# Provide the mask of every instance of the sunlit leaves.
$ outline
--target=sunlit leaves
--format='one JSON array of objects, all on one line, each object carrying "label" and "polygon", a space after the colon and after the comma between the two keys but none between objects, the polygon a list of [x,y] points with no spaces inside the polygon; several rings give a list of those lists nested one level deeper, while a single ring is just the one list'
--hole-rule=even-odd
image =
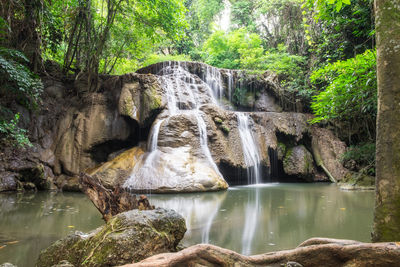
[{"label": "sunlit leaves", "polygon": [[316,117],[310,122],[315,123],[337,119],[347,121],[357,118],[375,117],[377,105],[376,59],[375,52],[368,49],[366,52],[355,57],[344,61],[338,61],[328,65],[312,73],[311,77],[311,81],[324,89],[321,93],[314,97],[311,106]]}]

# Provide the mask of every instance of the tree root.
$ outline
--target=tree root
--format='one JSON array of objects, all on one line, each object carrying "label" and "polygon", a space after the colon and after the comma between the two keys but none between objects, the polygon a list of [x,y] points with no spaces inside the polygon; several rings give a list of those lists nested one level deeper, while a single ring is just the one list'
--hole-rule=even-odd
[{"label": "tree root", "polygon": [[387,243],[363,243],[351,240],[330,239],[324,238],[313,238],[304,242],[294,249],[274,252],[251,256],[245,256],[229,250],[212,245],[204,244],[195,245],[176,253],[168,253],[156,255],[148,258],[138,263],[125,265],[122,267],[148,267],[155,266],[164,267],[187,266],[302,266],[306,267],[319,266],[331,267],[348,266],[397,266],[400,262],[400,243],[395,242]]}]

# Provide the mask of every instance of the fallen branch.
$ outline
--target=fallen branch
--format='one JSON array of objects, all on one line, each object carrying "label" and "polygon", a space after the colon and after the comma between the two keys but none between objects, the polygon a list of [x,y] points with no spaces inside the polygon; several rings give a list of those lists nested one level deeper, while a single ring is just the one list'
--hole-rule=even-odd
[{"label": "fallen branch", "polygon": [[319,266],[331,267],[350,266],[397,266],[400,261],[400,245],[397,243],[362,243],[357,241],[319,238],[313,238],[304,242],[298,247],[294,249],[268,253],[251,256],[245,256],[229,250],[212,245],[204,244],[195,245],[176,253],[166,253],[153,256],[146,259],[138,263],[125,265],[122,267],[145,267],[156,266],[163,267],[186,266],[281,266],[283,263],[291,266],[302,266],[306,267]]},{"label": "fallen branch", "polygon": [[113,216],[122,212],[127,211],[134,209],[147,210],[151,210],[155,207],[150,204],[146,196],[142,195],[139,198],[139,200],[136,199],[136,196],[129,193],[118,187],[113,191],[104,187],[99,179],[84,173],[81,173],[79,177],[79,182],[82,186],[84,192],[90,199],[103,216],[104,221],[108,221]]}]

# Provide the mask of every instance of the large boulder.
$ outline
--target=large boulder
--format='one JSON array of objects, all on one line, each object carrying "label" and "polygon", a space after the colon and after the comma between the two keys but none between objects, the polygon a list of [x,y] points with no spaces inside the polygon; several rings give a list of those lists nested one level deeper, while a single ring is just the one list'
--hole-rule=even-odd
[{"label": "large boulder", "polygon": [[127,116],[137,121],[142,125],[148,125],[160,110],[165,107],[166,103],[163,97],[165,93],[157,77],[153,75],[128,74],[123,76],[113,78],[122,82],[122,86],[120,96],[118,102],[118,108],[119,114]]},{"label": "large boulder", "polygon": [[312,181],[315,173],[314,163],[312,154],[302,145],[296,146],[287,150],[285,156],[283,160],[283,167],[286,174],[298,177],[303,179],[307,181]]},{"label": "large boulder", "polygon": [[125,181],[124,186],[129,188],[134,191],[145,191],[150,190],[155,193],[176,192],[187,192],[214,191],[227,189],[228,185],[218,170],[206,146],[202,146],[200,140],[199,120],[202,120],[196,112],[188,112],[179,114],[166,118],[161,117],[155,124],[160,123],[159,133],[157,140],[157,149],[149,152],[141,157],[131,171],[129,179]]},{"label": "large boulder", "polygon": [[156,254],[176,251],[178,244],[183,237],[186,230],[185,221],[182,217],[173,210],[159,209],[145,211],[133,210],[119,214],[106,223],[107,224],[87,234],[77,232],[66,237],[58,241],[40,253],[36,266],[41,267],[53,266],[64,260],[75,266],[115,266],[139,261]]},{"label": "large boulder", "polygon": [[106,188],[111,189],[118,187],[125,182],[132,172],[134,167],[138,162],[143,157],[144,151],[141,147],[135,147],[123,152],[113,159],[95,168],[87,170],[87,173],[92,176],[96,176]]}]

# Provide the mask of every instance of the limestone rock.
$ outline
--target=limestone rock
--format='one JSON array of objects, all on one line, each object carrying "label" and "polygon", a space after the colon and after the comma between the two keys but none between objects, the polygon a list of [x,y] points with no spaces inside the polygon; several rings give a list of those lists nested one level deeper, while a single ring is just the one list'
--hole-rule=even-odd
[{"label": "limestone rock", "polygon": [[202,147],[200,143],[199,117],[192,111],[187,113],[179,114],[172,116],[167,119],[160,118],[160,129],[157,141],[157,149],[144,155],[134,167],[130,177],[124,184],[134,191],[143,191],[150,190],[157,193],[174,192],[188,192],[213,191],[227,189],[228,185],[218,170],[211,157],[206,155],[209,153],[208,148]]},{"label": "limestone rock", "polygon": [[302,145],[296,146],[287,150],[285,156],[283,160],[283,167],[286,174],[295,176],[300,177],[308,181],[312,181],[315,170],[313,164],[313,157],[309,151]]},{"label": "limestone rock", "polygon": [[312,136],[312,151],[317,165],[322,167],[328,175],[332,178],[337,181],[341,181],[346,175],[349,171],[345,168],[343,166],[340,161],[340,158],[346,150],[346,146],[345,143],[336,138],[332,132],[327,129],[321,128],[313,127],[311,132]]},{"label": "limestone rock", "polygon": [[118,110],[121,115],[129,116],[130,117],[143,125],[148,125],[154,117],[165,105],[165,99],[163,99],[164,93],[160,83],[154,75],[128,74],[121,77],[122,83],[122,87],[118,105]]},{"label": "limestone rock", "polygon": [[[94,146],[100,144],[113,140],[126,140],[131,134],[132,129],[128,122],[117,113],[116,106],[112,107],[108,101],[107,97],[99,94],[97,95],[93,94],[92,99],[94,100],[86,99],[89,103],[81,110],[69,109],[60,122],[58,126],[58,136],[56,139],[55,155],[57,159],[54,168],[55,173],[58,175],[62,173],[72,176],[89,167],[93,167],[97,162],[90,153]],[[101,157],[98,161],[102,161]]]},{"label": "limestone rock", "polygon": [[215,168],[213,168],[212,163],[205,157],[198,157],[193,154],[190,146],[175,147],[164,147],[147,155],[135,168],[130,179],[124,183],[131,190],[139,192],[145,192],[150,191],[156,193],[216,191],[227,189],[228,185],[224,179]]},{"label": "limestone rock", "polygon": [[131,173],[133,168],[142,157],[145,151],[140,147],[135,147],[122,153],[110,161],[103,164],[96,168],[87,170],[87,173],[92,176],[96,176],[102,183],[105,187],[109,189],[113,189],[119,186],[124,183]]},{"label": "limestone rock", "polygon": [[115,266],[139,261],[156,254],[168,252],[174,252],[179,242],[183,237],[186,230],[185,222],[181,215],[172,210],[160,209],[145,211],[133,210],[119,214],[114,217],[103,226],[87,234],[77,232],[66,237],[58,241],[40,253],[36,266],[41,267],[52,266],[65,259],[74,266]]}]

